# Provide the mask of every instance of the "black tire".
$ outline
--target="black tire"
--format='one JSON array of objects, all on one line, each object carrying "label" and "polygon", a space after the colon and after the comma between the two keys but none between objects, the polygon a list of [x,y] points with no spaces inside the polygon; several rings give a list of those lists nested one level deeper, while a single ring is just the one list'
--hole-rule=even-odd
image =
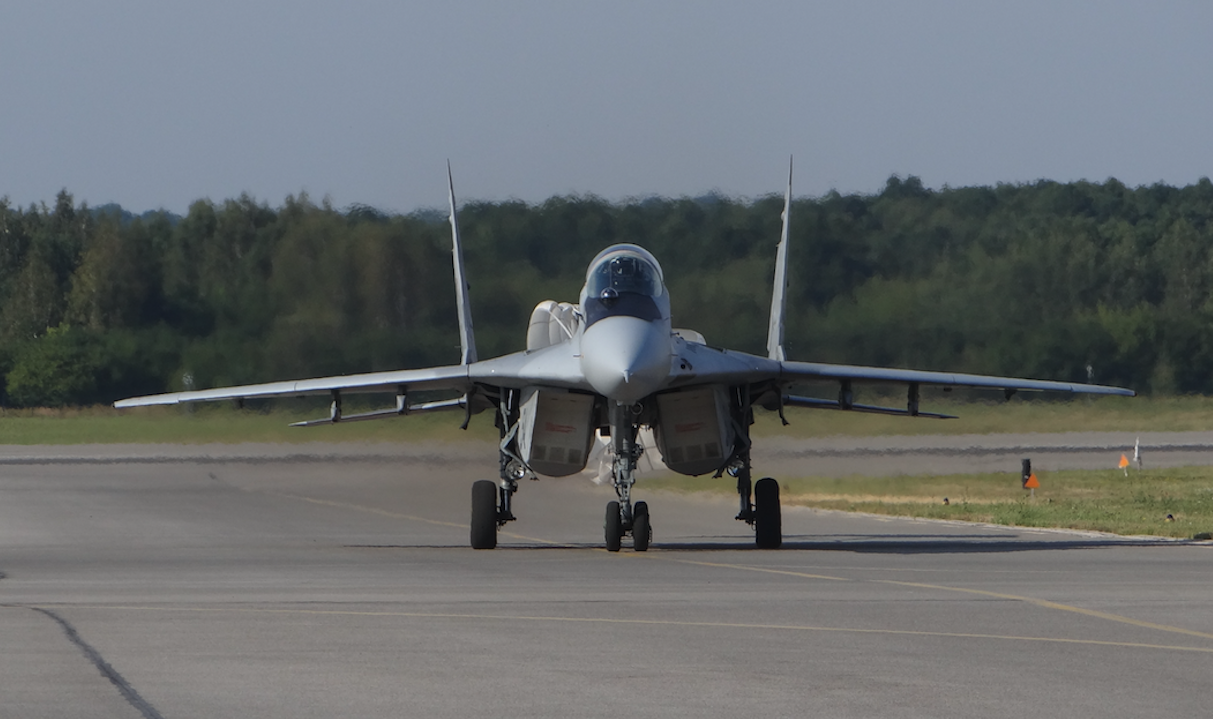
[{"label": "black tire", "polygon": [[643,502],[638,502],[634,505],[633,514],[633,545],[634,551],[641,552],[647,551],[651,538],[651,529],[650,520],[647,503]]},{"label": "black tire", "polygon": [[472,490],[472,504],[470,530],[470,541],[472,549],[495,549],[497,542],[497,488],[496,483],[486,480],[480,480],[473,483]]},{"label": "black tire", "polygon": [[623,532],[622,523],[620,512],[620,503],[617,501],[612,501],[607,504],[604,522],[604,532],[606,549],[611,552],[616,552],[620,551]]},{"label": "black tire", "polygon": [[755,535],[757,549],[778,549],[782,543],[782,534],[779,490],[778,483],[773,478],[762,478],[754,484],[755,510]]}]

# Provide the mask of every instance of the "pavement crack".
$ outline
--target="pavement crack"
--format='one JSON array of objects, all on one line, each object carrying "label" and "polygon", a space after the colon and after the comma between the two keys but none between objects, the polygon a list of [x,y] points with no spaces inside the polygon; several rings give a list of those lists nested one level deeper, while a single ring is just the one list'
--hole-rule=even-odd
[{"label": "pavement crack", "polygon": [[34,611],[38,612],[50,618],[60,625],[67,637],[98,670],[101,674],[115,686],[124,699],[146,719],[163,719],[162,715],[146,700],[142,697],[126,679],[104,659],[98,651],[84,640],[70,623],[53,611],[37,607],[29,607]]}]

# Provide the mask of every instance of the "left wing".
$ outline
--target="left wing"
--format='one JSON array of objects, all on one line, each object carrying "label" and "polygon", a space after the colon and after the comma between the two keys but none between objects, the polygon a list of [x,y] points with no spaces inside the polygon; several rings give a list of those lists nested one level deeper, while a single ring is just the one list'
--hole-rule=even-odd
[{"label": "left wing", "polygon": [[[994,376],[819,363],[785,361],[780,363],[780,392],[777,398],[768,397],[764,405],[771,409],[779,409],[781,418],[783,406],[855,411],[859,412],[950,419],[956,418],[951,415],[920,411],[919,404],[921,384],[950,388],[955,387],[1002,390],[1007,400],[1018,391],[1051,391],[1088,394],[1135,396],[1135,391],[1118,387]],[[853,382],[904,384],[908,386],[907,403],[903,409],[859,404],[854,401]],[[837,381],[840,385],[838,399],[834,400],[785,394],[789,385],[808,381]]]}]

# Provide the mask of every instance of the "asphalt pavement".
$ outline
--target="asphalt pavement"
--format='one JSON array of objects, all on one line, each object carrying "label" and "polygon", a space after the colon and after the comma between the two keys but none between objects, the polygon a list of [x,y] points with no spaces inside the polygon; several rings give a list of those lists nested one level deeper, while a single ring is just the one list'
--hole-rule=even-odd
[{"label": "asphalt pavement", "polygon": [[[600,550],[603,509],[613,493],[581,477],[525,483],[497,551],[467,549],[471,481],[493,477],[493,448],[476,445],[299,445],[287,447],[0,448],[0,717],[434,717],[803,716],[854,717],[1203,716],[1208,710],[1213,639],[1213,547],[1199,543],[868,517],[785,507],[785,549],[759,552],[728,498],[636,491],[651,506],[655,546],[645,554]],[[823,457],[830,447],[770,447],[797,462]],[[937,459],[978,456],[970,447],[926,454]],[[1012,438],[991,449],[1016,454],[1025,444]],[[913,457],[886,442],[884,460]],[[864,452],[837,444],[832,450],[856,461]]]}]

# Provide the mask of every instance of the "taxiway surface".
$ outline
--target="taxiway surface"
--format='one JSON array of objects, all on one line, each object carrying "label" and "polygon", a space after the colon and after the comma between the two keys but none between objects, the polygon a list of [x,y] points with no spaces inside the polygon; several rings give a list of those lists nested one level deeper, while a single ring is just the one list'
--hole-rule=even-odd
[{"label": "taxiway surface", "polygon": [[494,457],[474,448],[429,447],[395,453],[311,451],[304,445],[288,450],[150,449],[88,456],[78,448],[0,452],[0,494],[0,717],[331,717],[336,716],[661,717],[814,716],[848,717],[1201,716],[1207,712],[1213,651],[1213,548],[1200,544],[863,517],[784,508],[785,550],[757,552],[730,499],[638,492],[652,507],[655,546],[647,554],[601,552],[602,509],[613,493],[579,478],[526,483],[516,499],[520,520],[507,527],[495,552],[466,549],[470,482],[493,475]]}]

